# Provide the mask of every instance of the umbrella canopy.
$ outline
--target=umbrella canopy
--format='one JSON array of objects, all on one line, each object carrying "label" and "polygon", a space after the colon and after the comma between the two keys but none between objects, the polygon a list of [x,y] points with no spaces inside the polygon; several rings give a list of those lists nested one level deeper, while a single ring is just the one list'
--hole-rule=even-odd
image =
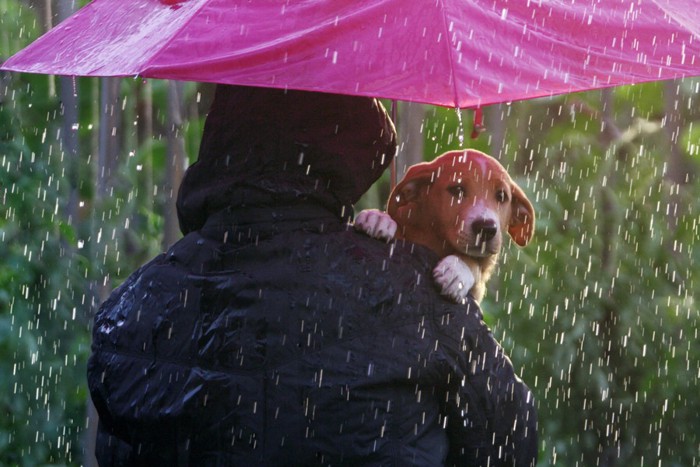
[{"label": "umbrella canopy", "polygon": [[434,0],[430,1],[372,0],[345,2],[334,0],[298,1],[262,0],[96,0],[4,63],[3,69],[23,72],[86,76],[134,76],[282,88],[380,97],[457,107],[468,107],[653,80],[671,79],[700,74],[700,16],[697,0],[610,0]]}]

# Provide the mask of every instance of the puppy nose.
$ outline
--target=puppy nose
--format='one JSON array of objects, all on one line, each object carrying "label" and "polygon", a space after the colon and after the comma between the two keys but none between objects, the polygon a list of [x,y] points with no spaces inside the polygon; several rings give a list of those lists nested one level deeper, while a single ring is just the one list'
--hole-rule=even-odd
[{"label": "puppy nose", "polygon": [[492,239],[496,236],[497,232],[497,226],[494,220],[487,219],[480,219],[472,222],[472,229],[473,233],[479,237],[483,241],[488,241]]}]

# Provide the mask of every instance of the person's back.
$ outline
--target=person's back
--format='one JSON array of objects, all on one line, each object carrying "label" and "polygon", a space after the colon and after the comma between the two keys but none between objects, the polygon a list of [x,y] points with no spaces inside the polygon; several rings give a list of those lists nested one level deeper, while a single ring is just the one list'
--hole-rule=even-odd
[{"label": "person's back", "polygon": [[[536,456],[536,421],[532,398],[480,318],[476,304],[454,305],[441,299],[430,282],[429,272],[437,258],[425,248],[408,244],[387,245],[346,228],[350,205],[376,178],[393,154],[393,129],[380,108],[364,99],[262,91],[243,88],[221,88],[207,124],[200,160],[185,179],[178,204],[185,238],[133,275],[105,302],[96,319],[88,381],[102,421],[97,456],[103,465],[427,465],[458,464],[469,465],[530,464]],[[324,115],[319,127],[332,126],[328,135],[316,128],[302,128],[287,142],[284,135],[246,145],[223,130],[231,103],[252,105],[263,95],[262,113],[268,98],[282,111],[317,98],[324,109],[335,104],[341,124]],[[353,108],[367,103],[362,127],[374,126],[375,137],[366,148],[342,155],[373,169],[361,171],[342,166],[336,174],[332,148],[352,147],[342,131],[346,120],[358,120]],[[216,162],[229,157],[243,162],[237,166]],[[321,144],[304,134],[324,134]]]}]

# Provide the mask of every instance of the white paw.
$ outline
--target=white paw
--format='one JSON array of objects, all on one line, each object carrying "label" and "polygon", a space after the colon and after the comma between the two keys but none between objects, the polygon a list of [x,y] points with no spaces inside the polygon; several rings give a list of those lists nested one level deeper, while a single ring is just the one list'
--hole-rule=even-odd
[{"label": "white paw", "polygon": [[475,282],[474,274],[468,265],[458,257],[454,255],[449,255],[442,259],[433,270],[433,277],[440,289],[441,294],[446,296],[457,302],[462,302],[467,296]]},{"label": "white paw", "polygon": [[394,238],[398,224],[385,212],[375,209],[368,209],[360,212],[356,217],[354,223],[354,229],[362,232],[374,238],[390,241]]}]

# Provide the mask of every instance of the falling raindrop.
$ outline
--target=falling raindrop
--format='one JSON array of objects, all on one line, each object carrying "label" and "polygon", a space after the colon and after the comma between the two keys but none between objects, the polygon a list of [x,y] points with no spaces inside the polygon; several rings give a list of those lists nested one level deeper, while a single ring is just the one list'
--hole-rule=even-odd
[{"label": "falling raindrop", "polygon": [[462,110],[458,107],[455,109],[458,122],[457,133],[459,147],[463,149],[465,142],[465,136],[464,123],[462,115]]}]

